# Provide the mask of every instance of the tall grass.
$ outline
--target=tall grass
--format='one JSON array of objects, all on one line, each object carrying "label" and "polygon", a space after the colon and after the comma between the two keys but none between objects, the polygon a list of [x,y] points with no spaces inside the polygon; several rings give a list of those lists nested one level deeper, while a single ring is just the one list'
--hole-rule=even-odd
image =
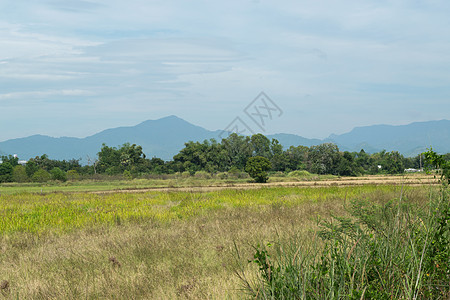
[{"label": "tall grass", "polygon": [[320,223],[321,228],[310,242],[293,240],[289,243],[258,245],[252,261],[259,267],[259,280],[252,282],[244,279],[248,292],[254,297],[260,299],[450,299],[450,206],[448,200],[448,191],[443,189],[440,194],[430,194],[430,200],[427,206],[410,203],[403,194],[399,199],[382,204],[375,204],[366,200],[355,200],[350,204],[348,217],[336,217]]}]

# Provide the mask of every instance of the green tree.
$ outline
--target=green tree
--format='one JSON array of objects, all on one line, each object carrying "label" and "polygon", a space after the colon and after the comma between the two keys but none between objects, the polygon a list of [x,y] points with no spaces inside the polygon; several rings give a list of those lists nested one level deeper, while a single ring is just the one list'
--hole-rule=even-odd
[{"label": "green tree", "polygon": [[11,182],[13,178],[13,166],[8,162],[4,162],[0,164],[0,183],[5,182]]},{"label": "green tree", "polygon": [[66,180],[67,182],[67,177],[65,172],[58,167],[55,167],[50,171],[51,177],[53,180],[57,180],[65,182]]},{"label": "green tree", "polygon": [[262,134],[256,134],[251,137],[250,144],[253,152],[253,156],[260,156],[265,157],[269,159],[272,157],[271,148],[271,143],[269,139],[265,136]]},{"label": "green tree", "polygon": [[20,182],[18,183],[30,181],[29,180],[29,178],[26,172],[26,168],[25,167],[21,165],[18,165],[14,167],[12,175],[13,178],[12,178],[14,182]]},{"label": "green tree", "polygon": [[68,172],[67,170],[66,176],[67,174],[67,179],[73,181],[75,181],[79,179],[80,177],[79,173],[75,170],[69,170]]},{"label": "green tree", "polygon": [[222,140],[222,144],[226,155],[226,160],[228,169],[235,167],[240,170],[244,170],[248,159],[252,156],[252,149],[250,143],[250,137],[246,136],[239,135],[235,133],[231,133],[227,138]]},{"label": "green tree", "polygon": [[351,153],[347,151],[345,151],[342,155],[342,157],[339,162],[337,166],[337,174],[343,176],[357,176],[357,165],[355,161],[355,154],[357,153]]},{"label": "green tree", "polygon": [[37,164],[34,160],[35,159],[31,159],[26,163],[25,168],[26,172],[28,177],[31,179],[35,172],[39,170],[39,166]]},{"label": "green tree", "polygon": [[450,184],[450,161],[446,159],[449,156],[444,155],[440,155],[435,152],[431,147],[427,152],[423,153],[425,157],[425,162],[427,171],[430,171],[431,169],[435,169],[438,175],[439,174],[440,176],[440,180],[445,184]]},{"label": "green tree", "polygon": [[337,145],[330,143],[325,143],[320,145],[310,147],[308,154],[308,159],[309,169],[312,173],[321,174],[333,174],[337,176],[338,172],[337,168],[341,159],[342,158]]},{"label": "green tree", "polygon": [[267,182],[268,178],[268,174],[267,173],[271,168],[272,167],[269,159],[266,158],[261,156],[256,156],[248,159],[245,169],[245,170],[255,181],[259,183],[263,183]]},{"label": "green tree", "polygon": [[121,174],[125,170],[138,170],[146,164],[146,157],[141,146],[137,146],[136,144],[130,145],[129,143],[125,143],[118,149],[115,147],[110,147],[103,143],[101,150],[98,154],[99,159],[98,162],[98,170],[101,174],[105,172],[111,175]]},{"label": "green tree", "polygon": [[41,168],[40,168],[33,174],[32,179],[33,182],[42,182],[40,183],[46,182],[50,180],[51,180],[51,175],[45,170]]},{"label": "green tree", "polygon": [[305,146],[296,146],[298,147],[291,146],[290,148],[286,150],[286,155],[288,160],[288,164],[287,167],[291,170],[303,170],[306,168],[306,164],[308,159],[308,156],[309,148]]},{"label": "green tree", "polygon": [[15,155],[14,156],[10,155],[6,156],[2,156],[0,159],[3,163],[8,163],[13,167],[14,167],[19,164],[18,163],[19,158]]}]

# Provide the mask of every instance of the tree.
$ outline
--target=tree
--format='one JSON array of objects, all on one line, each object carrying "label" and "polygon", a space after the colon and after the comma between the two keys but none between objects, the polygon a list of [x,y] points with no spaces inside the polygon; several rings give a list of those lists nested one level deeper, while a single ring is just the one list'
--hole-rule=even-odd
[{"label": "tree", "polygon": [[35,172],[32,177],[32,181],[35,182],[46,182],[50,180],[51,179],[51,175],[45,170],[41,168]]},{"label": "tree", "polygon": [[250,144],[253,151],[253,156],[260,156],[265,157],[270,159],[272,155],[271,150],[271,143],[269,139],[265,136],[262,134],[256,134],[251,137]]},{"label": "tree", "polygon": [[233,166],[240,170],[244,170],[248,159],[252,156],[252,149],[250,143],[250,137],[246,136],[239,135],[235,133],[231,133],[227,138],[222,140],[222,144],[226,154],[228,167],[230,170]]},{"label": "tree", "polygon": [[57,180],[65,182],[67,179],[66,173],[58,167],[54,167],[50,172],[51,176],[53,180]]},{"label": "tree", "polygon": [[30,181],[29,180],[29,178],[26,172],[26,171],[25,167],[21,165],[18,165],[14,167],[12,175],[13,178],[12,178],[14,182],[20,182],[18,183]]},{"label": "tree", "polygon": [[440,155],[435,152],[431,147],[427,152],[423,153],[425,157],[425,162],[427,171],[430,171],[430,169],[435,169],[438,175],[439,174],[440,175],[440,179],[442,183],[450,184],[450,161],[447,160],[447,156],[445,155]]},{"label": "tree", "polygon": [[12,174],[13,172],[13,166],[8,162],[4,162],[0,164],[0,183],[5,182],[11,182],[13,178]]},{"label": "tree", "polygon": [[256,156],[248,159],[245,169],[245,170],[255,181],[259,183],[263,183],[267,182],[268,178],[267,170],[268,172],[271,168],[271,164],[268,158],[266,158],[261,156]]},{"label": "tree", "polygon": [[68,172],[67,170],[66,176],[67,174],[67,179],[73,181],[75,181],[79,179],[80,177],[79,173],[75,170],[69,170]]},{"label": "tree", "polygon": [[326,143],[316,146],[312,146],[309,150],[308,154],[309,162],[309,169],[312,173],[321,174],[330,174],[337,175],[337,168],[341,159],[341,155],[339,149],[337,145],[330,143]]},{"label": "tree", "polygon": [[10,155],[6,156],[2,156],[0,159],[3,163],[9,163],[12,167],[16,167],[14,166],[18,165],[19,158],[15,155],[14,156]]},{"label": "tree", "polygon": [[357,166],[355,162],[354,155],[355,153],[353,154],[347,151],[345,151],[342,155],[342,157],[337,166],[337,171],[338,175],[343,176],[357,176]]}]

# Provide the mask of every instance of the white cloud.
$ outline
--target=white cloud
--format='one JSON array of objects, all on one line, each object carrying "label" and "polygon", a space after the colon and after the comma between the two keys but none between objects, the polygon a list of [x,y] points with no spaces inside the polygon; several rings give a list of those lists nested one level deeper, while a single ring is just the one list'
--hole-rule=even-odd
[{"label": "white cloud", "polygon": [[[281,2],[257,1],[198,1],[94,0],[89,1],[69,0],[21,1],[4,0],[0,4],[0,107],[29,103],[30,115],[41,107],[58,104],[59,113],[70,112],[71,116],[66,122],[79,123],[81,119],[98,114],[89,128],[102,128],[115,120],[135,124],[145,119],[177,114],[210,129],[220,128],[236,115],[242,107],[262,90],[278,101],[287,114],[273,129],[311,136],[327,136],[331,131],[340,132],[365,123],[389,123],[415,121],[415,117],[435,116],[439,118],[449,118],[445,112],[449,110],[447,85],[450,79],[450,41],[445,38],[450,32],[447,13],[450,3],[442,1],[391,1],[363,2],[326,0],[321,2],[288,0]],[[60,135],[80,135],[75,126],[60,127]],[[4,124],[23,123],[26,119],[5,116]],[[387,102],[395,109],[395,113],[383,113]],[[17,135],[1,131],[0,140]],[[49,110],[34,118],[48,118]],[[421,99],[431,104],[426,107],[419,105]]]},{"label": "white cloud", "polygon": [[95,94],[89,91],[73,89],[74,90],[54,90],[40,91],[18,92],[12,93],[0,94],[0,100],[17,99],[21,99],[28,98],[26,99],[37,98],[46,98],[52,96],[91,96]]}]

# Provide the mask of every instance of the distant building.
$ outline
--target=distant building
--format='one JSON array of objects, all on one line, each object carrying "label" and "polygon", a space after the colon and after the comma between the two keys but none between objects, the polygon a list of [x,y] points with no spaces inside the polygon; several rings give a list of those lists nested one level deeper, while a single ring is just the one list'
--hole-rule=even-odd
[{"label": "distant building", "polygon": [[[26,165],[27,161],[25,160],[18,160],[18,164],[24,166]],[[17,154],[14,154],[13,157],[16,158],[18,157]],[[2,162],[4,161],[0,160],[0,164],[4,163]]]},{"label": "distant building", "polygon": [[420,169],[409,168],[404,170],[404,171],[408,173],[412,173],[421,172],[424,170]]}]

